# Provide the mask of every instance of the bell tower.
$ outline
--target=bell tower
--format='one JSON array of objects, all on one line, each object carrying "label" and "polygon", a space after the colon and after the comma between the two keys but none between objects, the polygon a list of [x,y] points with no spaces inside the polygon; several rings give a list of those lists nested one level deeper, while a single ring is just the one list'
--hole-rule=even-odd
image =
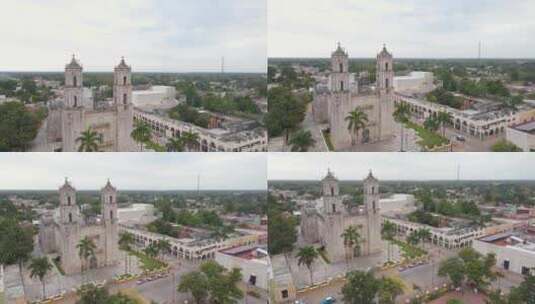
[{"label": "bell tower", "polygon": [[79,208],[76,202],[76,191],[74,187],[70,184],[67,178],[65,178],[65,183],[59,189],[59,200],[60,222],[63,225],[79,225],[80,221],[80,213]]},{"label": "bell tower", "polygon": [[350,80],[349,71],[349,59],[347,52],[342,48],[339,42],[337,49],[332,53],[331,58],[331,67],[330,84],[330,88],[331,92],[347,92],[350,90],[349,85]]},{"label": "bell tower", "polygon": [[381,251],[381,216],[379,212],[380,208],[379,207],[380,198],[379,191],[379,182],[373,175],[372,171],[370,170],[369,174],[363,182],[364,203],[366,207],[367,224],[366,233],[367,246],[365,248],[367,252],[366,254],[372,254]]},{"label": "bell tower", "polygon": [[394,131],[394,121],[393,117],[394,109],[394,89],[393,85],[394,77],[394,68],[393,55],[388,52],[385,45],[380,53],[377,55],[376,90],[379,101],[378,112],[379,121],[378,128],[378,135],[380,139],[385,139],[393,135]]},{"label": "bell tower", "polygon": [[117,207],[117,190],[111,183],[109,179],[105,186],[101,190],[102,217],[105,233],[105,261],[106,265],[113,265],[117,261],[118,253],[118,230]]},{"label": "bell tower", "polygon": [[323,178],[321,182],[323,203],[324,204],[323,209],[326,214],[336,214],[341,213],[345,210],[341,199],[339,196],[339,188],[338,181],[329,169],[327,175]]},{"label": "bell tower", "polygon": [[67,108],[75,108],[83,106],[83,88],[82,67],[73,55],[70,63],[66,65],[65,69],[64,106]]},{"label": "bell tower", "polygon": [[80,271],[81,260],[78,255],[76,246],[80,240],[81,221],[80,210],[76,202],[76,190],[66,178],[64,184],[59,189],[59,211],[58,228],[62,237],[57,238],[57,250],[61,257],[62,267],[66,273],[75,273]]},{"label": "bell tower", "polygon": [[131,71],[131,67],[126,64],[123,56],[118,66],[115,67],[114,72],[113,100],[115,105],[121,105],[128,106],[132,104],[132,94]]},{"label": "bell tower", "polygon": [[385,44],[382,50],[377,56],[377,75],[376,79],[378,92],[383,95],[391,93],[393,91],[394,69],[393,62],[393,58],[392,54],[388,52]]}]

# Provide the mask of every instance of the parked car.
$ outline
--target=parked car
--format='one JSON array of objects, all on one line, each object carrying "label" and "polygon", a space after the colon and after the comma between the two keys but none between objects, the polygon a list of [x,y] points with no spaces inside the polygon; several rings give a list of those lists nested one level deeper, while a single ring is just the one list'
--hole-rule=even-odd
[{"label": "parked car", "polygon": [[460,135],[456,135],[455,138],[457,141],[464,142],[466,141],[466,138],[464,136]]},{"label": "parked car", "polygon": [[328,297],[327,297],[321,300],[320,304],[331,304],[336,302],[336,299],[334,297],[330,296]]}]

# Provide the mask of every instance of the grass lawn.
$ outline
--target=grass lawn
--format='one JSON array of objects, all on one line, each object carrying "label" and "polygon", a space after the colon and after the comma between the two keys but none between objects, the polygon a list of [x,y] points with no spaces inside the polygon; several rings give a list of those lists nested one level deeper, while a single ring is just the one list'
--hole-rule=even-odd
[{"label": "grass lawn", "polygon": [[409,244],[398,240],[394,240],[391,242],[399,247],[400,247],[403,256],[408,259],[412,259],[416,258],[421,257],[427,254],[427,252],[426,251],[422,249]]},{"label": "grass lawn", "polygon": [[414,130],[415,130],[420,139],[417,143],[425,148],[431,149],[432,148],[444,145],[449,143],[449,140],[434,132],[429,131],[422,126],[410,121],[406,123],[405,122],[405,126]]},{"label": "grass lawn", "polygon": [[320,131],[322,132],[323,138],[324,138],[326,143],[329,150],[330,151],[334,151],[334,147],[331,141],[330,134],[331,133],[325,130]]},{"label": "grass lawn", "polygon": [[168,265],[167,264],[154,258],[150,257],[147,255],[141,252],[135,251],[130,251],[130,254],[135,256],[139,259],[142,264],[142,266],[141,266],[143,270],[148,272],[166,267]]}]

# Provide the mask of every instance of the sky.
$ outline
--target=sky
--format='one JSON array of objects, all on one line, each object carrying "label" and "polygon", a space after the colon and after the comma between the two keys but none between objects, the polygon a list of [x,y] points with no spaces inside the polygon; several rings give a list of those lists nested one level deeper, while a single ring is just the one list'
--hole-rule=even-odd
[{"label": "sky", "polygon": [[267,32],[266,0],[90,0],[0,0],[0,30],[1,44],[0,71],[61,71],[75,53],[87,71],[110,71],[119,63],[121,56],[125,56],[127,63],[132,65],[133,71],[192,72],[219,72],[221,68],[221,58],[225,57],[225,70],[229,72],[266,72]]},{"label": "sky", "polygon": [[0,190],[42,190],[47,189],[54,190],[63,184],[65,177],[69,179],[77,189],[95,190],[104,186],[108,178],[119,190],[197,190],[197,176],[200,175],[200,190],[266,190],[267,185],[266,176],[266,155],[262,153],[0,153]]},{"label": "sky", "polygon": [[460,166],[460,180],[535,180],[535,153],[299,153],[270,153],[268,160],[268,180],[319,180],[325,176],[329,167],[340,180],[361,180],[365,178],[370,169],[379,180],[457,180],[457,167]]},{"label": "sky", "polygon": [[352,57],[363,58],[376,57],[384,42],[397,58],[476,58],[478,53],[478,42],[482,41],[482,58],[535,58],[535,34],[535,1],[531,0],[375,0],[291,0],[268,0],[268,57],[329,57],[339,40]]}]

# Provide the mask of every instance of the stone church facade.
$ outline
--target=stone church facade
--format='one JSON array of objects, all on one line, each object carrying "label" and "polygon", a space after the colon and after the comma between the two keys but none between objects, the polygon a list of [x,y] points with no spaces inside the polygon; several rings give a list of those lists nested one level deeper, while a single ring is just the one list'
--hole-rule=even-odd
[{"label": "stone church facade", "polygon": [[99,151],[106,152],[120,152],[135,151],[136,147],[131,137],[131,133],[133,129],[133,117],[134,107],[132,101],[131,67],[126,64],[123,58],[114,70],[113,95],[111,102],[96,105],[92,102],[88,102],[84,96],[83,79],[83,68],[73,55],[72,61],[65,68],[65,75],[64,98],[62,103],[49,107],[49,115],[46,122],[46,142],[37,150],[73,152],[78,151],[80,143],[78,139],[82,133],[90,128],[102,137],[102,141],[99,145]]},{"label": "stone church facade", "polygon": [[[117,189],[108,181],[101,191],[101,215],[89,218],[83,216],[77,203],[76,196],[76,189],[66,180],[63,186],[59,187],[59,206],[52,216],[43,217],[39,231],[39,243],[44,253],[57,253],[62,267],[66,274],[80,273],[82,268],[86,269],[97,268],[114,265],[119,261],[117,205]],[[84,237],[90,238],[96,246],[95,257],[88,261],[80,259],[77,246]]]},{"label": "stone church facade", "polygon": [[[377,56],[376,87],[360,85],[358,76],[349,72],[349,55],[339,44],[337,49],[331,54],[331,70],[327,86],[317,87],[314,93],[314,98],[312,106],[313,116],[316,122],[329,124],[331,140],[336,150],[352,147],[354,139],[356,145],[375,142],[391,138],[394,134],[394,121],[393,117],[394,107],[394,74],[393,57],[384,46],[382,50]],[[348,130],[348,123],[345,119],[351,111],[357,109],[367,114],[368,122],[365,128],[359,131],[357,137]]]},{"label": "stone church facade", "polygon": [[379,211],[379,182],[370,171],[363,183],[363,188],[364,202],[363,206],[355,206],[345,205],[339,191],[339,186],[338,181],[333,174],[329,171],[325,178],[321,182],[322,206],[305,209],[302,215],[300,228],[303,240],[309,244],[318,244],[324,247],[331,261],[337,262],[345,260],[347,251],[342,235],[349,226],[353,226],[357,227],[362,239],[360,254],[365,256],[378,253],[382,250],[381,231],[381,217]]}]

